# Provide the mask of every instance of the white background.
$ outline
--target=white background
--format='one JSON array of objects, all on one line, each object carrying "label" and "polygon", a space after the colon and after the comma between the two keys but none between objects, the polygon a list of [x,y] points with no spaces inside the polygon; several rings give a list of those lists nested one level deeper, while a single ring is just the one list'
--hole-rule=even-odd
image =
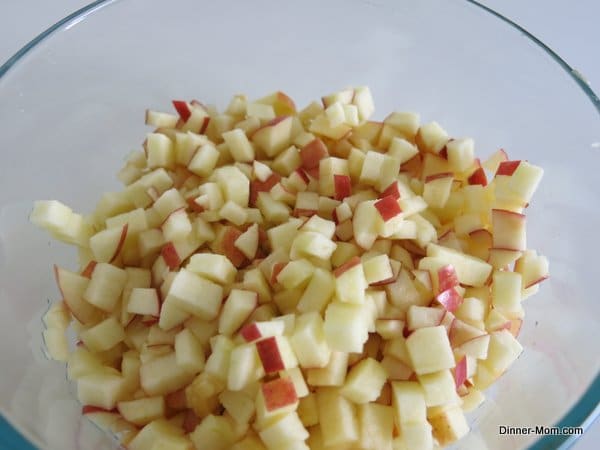
[{"label": "white background", "polygon": [[[509,18],[525,28],[555,51],[586,78],[598,94],[600,90],[600,66],[598,28],[598,17],[600,17],[600,2],[596,0],[578,0],[573,2],[564,0],[479,0],[484,4]],[[10,57],[22,46],[45,29],[65,16],[89,3],[89,0],[0,0],[0,64]],[[577,450],[597,450],[600,442],[600,421],[597,421],[573,448]]]}]

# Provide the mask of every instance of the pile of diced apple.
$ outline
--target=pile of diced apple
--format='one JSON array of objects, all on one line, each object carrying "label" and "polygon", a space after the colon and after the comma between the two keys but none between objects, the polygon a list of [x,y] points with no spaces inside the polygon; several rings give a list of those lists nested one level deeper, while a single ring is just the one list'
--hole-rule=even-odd
[{"label": "pile of diced apple", "polygon": [[[524,316],[522,300],[534,293],[548,274],[548,260],[526,246],[525,211],[541,178],[543,170],[525,161],[510,160],[502,149],[482,164],[475,156],[473,140],[452,138],[435,122],[421,124],[418,114],[392,111],[382,122],[369,120],[374,108],[369,88],[361,87],[333,93],[297,112],[293,101],[280,91],[255,101],[237,94],[223,113],[197,101],[173,101],[176,114],[146,111],[146,123],[154,128],[139,151],[131,155],[118,175],[125,189],[104,194],[92,213],[83,217],[56,200],[36,202],[30,220],[79,250],[79,268],[75,271],[54,267],[61,298],[46,314],[44,335],[50,357],[67,363],[68,379],[75,380],[84,415],[118,435],[129,450],[289,450],[314,449],[426,450],[445,446],[463,437],[470,429],[464,415],[484,401],[482,391],[504,373],[523,351],[516,339]],[[65,334],[71,326],[79,340],[69,344]]]}]

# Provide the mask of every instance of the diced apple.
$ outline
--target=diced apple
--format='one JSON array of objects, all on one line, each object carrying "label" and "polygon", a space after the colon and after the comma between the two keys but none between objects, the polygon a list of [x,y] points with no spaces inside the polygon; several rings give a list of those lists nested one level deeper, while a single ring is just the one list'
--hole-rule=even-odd
[{"label": "diced apple", "polygon": [[230,284],[234,281],[237,271],[235,267],[226,256],[217,254],[205,253],[197,253],[192,256],[185,270],[187,270],[214,282],[225,285]]},{"label": "diced apple", "polygon": [[368,340],[368,329],[369,329],[368,316],[364,306],[350,303],[332,302],[327,308],[325,313],[324,330],[327,342],[331,349],[339,351],[360,353],[363,345]]},{"label": "diced apple", "polygon": [[201,277],[190,271],[183,269],[178,272],[173,281],[169,290],[169,296],[173,297],[180,308],[205,320],[210,320],[216,317],[221,306],[222,294],[222,288],[206,279]]},{"label": "diced apple", "polygon": [[362,404],[358,408],[358,420],[360,424],[360,447],[366,450],[392,450],[392,445],[394,422],[394,415],[392,407],[373,403]]},{"label": "diced apple", "polygon": [[460,402],[458,395],[456,393],[456,387],[454,378],[450,370],[443,370],[436,372],[417,376],[424,393],[425,399],[425,403],[428,408],[436,406],[456,404]]},{"label": "diced apple", "polygon": [[322,388],[317,391],[318,412],[320,420],[320,426],[323,437],[323,443],[327,446],[349,446],[358,441],[360,429],[355,409],[351,402],[341,395],[338,389],[334,388]]},{"label": "diced apple", "polygon": [[351,369],[348,374],[344,385],[339,392],[353,402],[358,404],[362,404],[374,401],[379,397],[382,388],[387,378],[387,374],[385,370],[379,362],[372,358],[367,358],[362,360]]},{"label": "diced apple", "polygon": [[128,421],[138,426],[143,426],[159,418],[164,417],[165,413],[165,404],[164,397],[161,396],[157,397],[149,397],[135,400],[119,402],[117,406],[120,414]]},{"label": "diced apple", "polygon": [[291,133],[293,120],[291,116],[281,116],[271,120],[252,134],[251,139],[254,144],[265,152],[268,157],[273,157],[278,155],[283,150],[291,144]]},{"label": "diced apple", "polygon": [[441,413],[434,416],[428,419],[432,426],[433,430],[433,435],[442,446],[448,445],[458,440],[466,435],[470,429],[462,410],[459,406],[453,406],[448,408],[443,409]]},{"label": "diced apple", "polygon": [[498,209],[492,209],[493,247],[498,248],[514,250],[526,250],[526,221],[524,215],[510,211]]},{"label": "diced apple", "polygon": [[219,333],[229,335],[233,334],[245,321],[256,307],[258,303],[258,296],[255,292],[236,289],[232,289],[227,299],[224,304],[223,309],[219,317]]},{"label": "diced apple", "polygon": [[287,338],[283,336],[272,336],[257,342],[256,347],[261,361],[266,373],[271,373],[280,371],[298,366],[298,362]]},{"label": "diced apple", "polygon": [[414,331],[406,340],[407,349],[411,359],[415,372],[420,375],[435,372],[454,367],[455,363],[446,331],[443,326],[437,326],[435,327],[420,328]]},{"label": "diced apple", "polygon": [[301,367],[306,368],[325,367],[329,361],[331,353],[325,338],[323,321],[317,312],[309,312],[298,316],[293,334],[290,340],[292,347]]}]

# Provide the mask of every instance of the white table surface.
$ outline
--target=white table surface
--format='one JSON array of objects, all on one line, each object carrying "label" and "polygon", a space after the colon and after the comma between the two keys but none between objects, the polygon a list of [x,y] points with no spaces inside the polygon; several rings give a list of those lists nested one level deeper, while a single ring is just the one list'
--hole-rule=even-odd
[{"label": "white table surface", "polygon": [[[600,2],[596,0],[579,0],[572,2],[561,0],[479,0],[484,4],[509,18],[525,28],[555,51],[586,78],[598,94],[600,90],[600,59],[598,55],[598,17],[600,17]],[[65,16],[89,3],[89,0],[0,0],[0,64],[11,56],[22,46],[42,31]],[[600,445],[600,420],[596,422],[573,448],[577,450],[596,450]]]}]

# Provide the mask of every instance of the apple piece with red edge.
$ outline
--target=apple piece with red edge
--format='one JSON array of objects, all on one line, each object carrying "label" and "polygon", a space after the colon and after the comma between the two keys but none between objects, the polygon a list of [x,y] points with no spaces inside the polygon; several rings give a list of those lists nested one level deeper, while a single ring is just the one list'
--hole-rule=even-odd
[{"label": "apple piece with red edge", "polygon": [[374,205],[384,222],[386,222],[402,213],[402,211],[396,199],[391,195],[382,198],[376,201]]},{"label": "apple piece with red edge", "polygon": [[342,175],[334,174],[334,179],[335,193],[334,198],[341,201],[341,200],[352,195],[352,185],[350,177],[347,175]]},{"label": "apple piece with red edge", "polygon": [[260,322],[253,322],[246,325],[240,330],[240,334],[246,342],[253,342],[262,339],[275,336],[283,336],[285,323],[278,321],[262,321]]},{"label": "apple piece with red edge", "polygon": [[90,281],[88,278],[61,268],[55,265],[54,268],[56,282],[63,299],[69,310],[78,321],[84,324],[92,323],[98,318],[100,311],[84,299],[84,293],[85,293]]},{"label": "apple piece with red edge", "polygon": [[281,413],[295,410],[298,405],[299,400],[293,381],[289,378],[279,378],[262,384],[259,392],[262,397],[261,400],[264,401],[264,405],[267,413]]},{"label": "apple piece with red edge", "polygon": [[454,268],[451,264],[438,269],[438,288],[439,292],[442,292],[459,285],[458,277]]},{"label": "apple piece with red edge", "polygon": [[521,162],[522,161],[504,161],[499,163],[498,167],[495,174],[497,176],[501,175],[508,176],[512,176],[519,166]]},{"label": "apple piece with red edge", "polygon": [[463,385],[467,379],[467,357],[463,355],[456,364],[454,371],[454,376],[456,389]]},{"label": "apple piece with red edge", "polygon": [[327,147],[320,138],[315,138],[303,147],[300,150],[300,155],[302,162],[302,167],[305,169],[313,169],[319,167],[320,161],[328,156],[329,154]]},{"label": "apple piece with red edge", "polygon": [[128,222],[119,229],[119,227],[109,228],[99,232],[90,237],[89,243],[90,249],[94,257],[97,262],[112,262],[116,260],[124,246],[128,230]]},{"label": "apple piece with red edge", "polygon": [[268,157],[274,157],[280,153],[291,144],[291,136],[293,120],[292,116],[280,116],[269,121],[252,133],[250,140],[259,148],[263,150]]},{"label": "apple piece with red edge", "polygon": [[511,211],[500,209],[493,209],[491,214],[493,233],[493,247],[497,248],[524,251],[526,248],[526,219],[525,215]]},{"label": "apple piece with red edge", "polygon": [[454,287],[451,287],[439,293],[435,298],[437,302],[443,306],[446,310],[450,312],[454,312],[458,309],[461,304],[463,300],[462,296],[458,293]]},{"label": "apple piece with red edge", "polygon": [[545,280],[549,277],[549,265],[548,260],[545,256],[537,254],[536,250],[526,250],[519,259],[515,262],[514,270],[522,275],[523,288],[526,289],[532,287]]},{"label": "apple piece with red edge", "polygon": [[264,369],[267,374],[276,372],[295,367],[297,367],[298,362],[286,336],[271,336],[256,342],[256,347],[260,359]]},{"label": "apple piece with red edge", "polygon": [[468,180],[468,184],[471,185],[476,185],[487,186],[487,178],[484,169],[481,167],[477,167],[469,177]]},{"label": "apple piece with red edge", "polygon": [[179,115],[182,121],[185,122],[190,118],[191,112],[189,105],[186,101],[178,100],[173,100],[172,103],[175,109]]}]

